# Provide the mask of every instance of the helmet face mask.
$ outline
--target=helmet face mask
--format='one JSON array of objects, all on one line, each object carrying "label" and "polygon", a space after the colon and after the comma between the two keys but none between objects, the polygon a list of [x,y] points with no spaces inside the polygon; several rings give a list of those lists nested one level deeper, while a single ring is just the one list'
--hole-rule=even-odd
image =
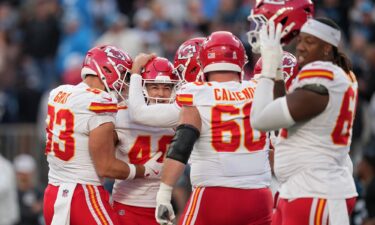
[{"label": "helmet face mask", "polygon": [[130,69],[127,69],[121,65],[117,65],[118,68],[120,76],[118,80],[117,80],[112,84],[113,88],[113,91],[124,101],[126,101],[128,97],[128,91],[130,82],[130,78],[131,74]]},{"label": "helmet face mask", "polygon": [[[144,95],[146,99],[147,104],[170,104],[174,102],[176,93],[176,84],[172,82],[164,81],[155,81],[145,80],[143,85],[144,89]],[[150,91],[149,89],[154,89],[152,88],[161,89],[166,89],[170,88],[170,96],[168,97],[152,96],[152,90]]]},{"label": "helmet face mask", "polygon": [[[143,91],[148,104],[165,103],[172,103],[175,99],[176,89],[180,81],[179,77],[176,73],[174,69],[172,64],[165,58],[160,57],[156,57],[148,62],[145,66],[141,74],[143,81]],[[150,86],[161,89],[161,88],[166,89],[170,86],[171,90],[170,91],[170,96],[166,97],[164,96],[160,96],[159,97],[157,93],[156,96],[151,96],[154,95],[149,93],[148,88]],[[150,85],[154,83],[156,85]]]},{"label": "helmet face mask", "polygon": [[311,0],[258,0],[254,8],[251,12],[248,18],[250,22],[250,29],[248,33],[248,41],[251,46],[254,53],[259,54],[260,52],[259,33],[260,29],[263,25],[267,24],[268,21],[273,20],[275,24],[280,23],[283,25],[283,29],[290,26],[290,31],[283,36],[281,40],[282,45],[288,44],[292,39],[298,35],[300,30],[302,26],[309,18],[313,17],[314,11],[314,6]]},{"label": "helmet face mask", "polygon": [[114,91],[120,98],[125,99],[122,95],[122,91],[126,84],[125,80],[130,76],[130,72],[133,62],[131,58],[128,54],[121,50],[113,46],[106,45],[95,47],[89,50],[83,63],[83,66],[81,70],[81,76],[83,80],[87,75],[95,75],[99,77],[105,87],[106,91],[109,92]]},{"label": "helmet face mask", "polygon": [[260,14],[258,15],[250,16],[249,15],[248,20],[250,23],[250,30],[251,31],[247,32],[248,40],[253,52],[259,54],[260,52],[260,48],[259,33],[261,28],[265,25],[266,25],[268,20],[267,19],[264,15]]}]

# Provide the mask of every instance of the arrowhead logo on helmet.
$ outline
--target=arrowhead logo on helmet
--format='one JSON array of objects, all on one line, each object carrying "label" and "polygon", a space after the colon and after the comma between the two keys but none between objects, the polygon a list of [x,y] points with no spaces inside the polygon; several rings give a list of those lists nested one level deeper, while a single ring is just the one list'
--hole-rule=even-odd
[{"label": "arrowhead logo on helmet", "polygon": [[85,79],[86,75],[94,75],[98,76],[105,86],[107,91],[109,92],[113,90],[117,93],[119,97],[123,97],[121,93],[123,88],[125,84],[125,79],[130,75],[130,71],[132,67],[133,62],[131,58],[128,54],[121,50],[113,46],[109,45],[103,45],[92,48],[88,51],[81,70],[81,75],[82,79]]},{"label": "arrowhead logo on helmet", "polygon": [[206,38],[200,37],[196,37],[198,38],[193,38],[186,41],[180,46],[175,55],[174,62],[174,68],[176,72],[180,78],[183,82],[190,82],[201,81],[201,75],[200,77],[201,71],[197,59],[201,46],[205,39]]}]

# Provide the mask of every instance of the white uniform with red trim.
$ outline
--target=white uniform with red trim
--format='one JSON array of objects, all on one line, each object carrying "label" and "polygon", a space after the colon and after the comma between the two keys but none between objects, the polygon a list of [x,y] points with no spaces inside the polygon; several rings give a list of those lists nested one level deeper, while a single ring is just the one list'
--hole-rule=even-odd
[{"label": "white uniform with red trim", "polygon": [[90,89],[88,85],[83,82],[75,86],[71,85],[62,85],[51,91],[48,102],[47,131],[47,137],[46,152],[49,165],[49,183],[57,186],[63,183],[75,183],[97,185],[102,185],[102,180],[97,174],[90,156],[88,144],[89,132],[100,125],[104,123],[110,122],[114,123],[117,110],[117,100],[111,97],[107,92],[96,89]]},{"label": "white uniform with red trim", "polygon": [[196,106],[199,112],[202,122],[202,126],[200,136],[196,142],[190,158],[191,166],[191,179],[193,186],[217,186],[250,189],[269,187],[271,179],[271,172],[268,158],[269,144],[269,140],[266,133],[257,131],[251,128],[249,118],[255,85],[255,81],[242,81],[242,83],[232,81],[230,82],[201,82],[189,83],[183,86],[178,92],[176,100],[178,105]]},{"label": "white uniform with red trim", "polygon": [[328,104],[323,112],[317,116],[305,122],[298,123],[287,129],[282,129],[280,133],[280,141],[276,144],[275,151],[275,172],[279,182],[281,182],[280,197],[288,199],[302,197],[315,197],[329,199],[343,199],[357,196],[356,190],[350,167],[351,162],[348,155],[350,147],[352,132],[352,127],[357,99],[357,90],[358,86],[353,74],[347,74],[339,67],[329,62],[316,61],[305,66],[301,70],[291,88],[292,92],[297,89],[309,84],[320,84],[327,88],[329,93],[329,100]]},{"label": "white uniform with red trim", "polygon": [[[159,128],[141,125],[132,122],[127,107],[120,107],[116,119],[116,130],[120,141],[116,153],[118,158],[128,163],[137,164],[143,164],[148,160],[158,151],[166,152],[175,132],[172,128]],[[156,179],[136,179],[132,180],[116,180],[113,190],[112,196],[114,201],[127,205],[143,207],[156,207],[156,194],[159,188],[160,180]],[[164,154],[160,157],[164,159]]]}]

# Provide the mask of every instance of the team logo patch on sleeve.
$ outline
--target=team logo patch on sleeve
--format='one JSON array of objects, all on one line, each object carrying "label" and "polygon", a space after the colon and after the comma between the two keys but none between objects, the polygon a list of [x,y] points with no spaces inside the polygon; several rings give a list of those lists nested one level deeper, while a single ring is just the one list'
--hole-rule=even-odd
[{"label": "team logo patch on sleeve", "polygon": [[305,70],[301,71],[298,75],[298,79],[301,80],[309,78],[321,78],[325,79],[332,80],[334,79],[334,75],[333,72],[327,70],[323,70],[315,69],[313,70]]},{"label": "team logo patch on sleeve", "polygon": [[179,106],[185,105],[188,106],[192,106],[193,104],[193,95],[191,94],[178,94],[176,97],[176,101]]},{"label": "team logo patch on sleeve", "polygon": [[98,113],[106,113],[108,112],[113,113],[117,112],[118,109],[117,104],[113,103],[102,103],[92,102],[89,107],[89,110]]}]

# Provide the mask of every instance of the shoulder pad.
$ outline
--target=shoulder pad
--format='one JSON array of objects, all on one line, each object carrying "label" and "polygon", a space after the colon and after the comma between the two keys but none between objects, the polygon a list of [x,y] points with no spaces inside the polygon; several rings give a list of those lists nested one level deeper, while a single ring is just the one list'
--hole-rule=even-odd
[{"label": "shoulder pad", "polygon": [[320,78],[328,80],[333,80],[334,78],[334,73],[335,67],[331,62],[315,61],[304,66],[296,77],[300,80],[312,78]]},{"label": "shoulder pad", "polygon": [[112,113],[116,113],[118,109],[117,104],[117,100],[110,95],[109,93],[102,91],[101,92],[97,94],[95,92],[95,95],[91,100],[89,107],[89,110],[98,113],[104,113],[108,112]]},{"label": "shoulder pad", "polygon": [[206,96],[207,90],[208,92],[207,87],[209,87],[213,86],[212,83],[208,82],[192,82],[184,85],[177,91],[176,98],[176,102],[178,106],[182,106],[183,105],[187,106],[191,106],[195,104],[195,99],[198,99],[203,97],[201,96]]},{"label": "shoulder pad", "polygon": [[332,71],[323,69],[303,69],[297,76],[297,78],[300,80],[312,78],[320,78],[329,80],[333,80],[334,78],[334,74]]}]

